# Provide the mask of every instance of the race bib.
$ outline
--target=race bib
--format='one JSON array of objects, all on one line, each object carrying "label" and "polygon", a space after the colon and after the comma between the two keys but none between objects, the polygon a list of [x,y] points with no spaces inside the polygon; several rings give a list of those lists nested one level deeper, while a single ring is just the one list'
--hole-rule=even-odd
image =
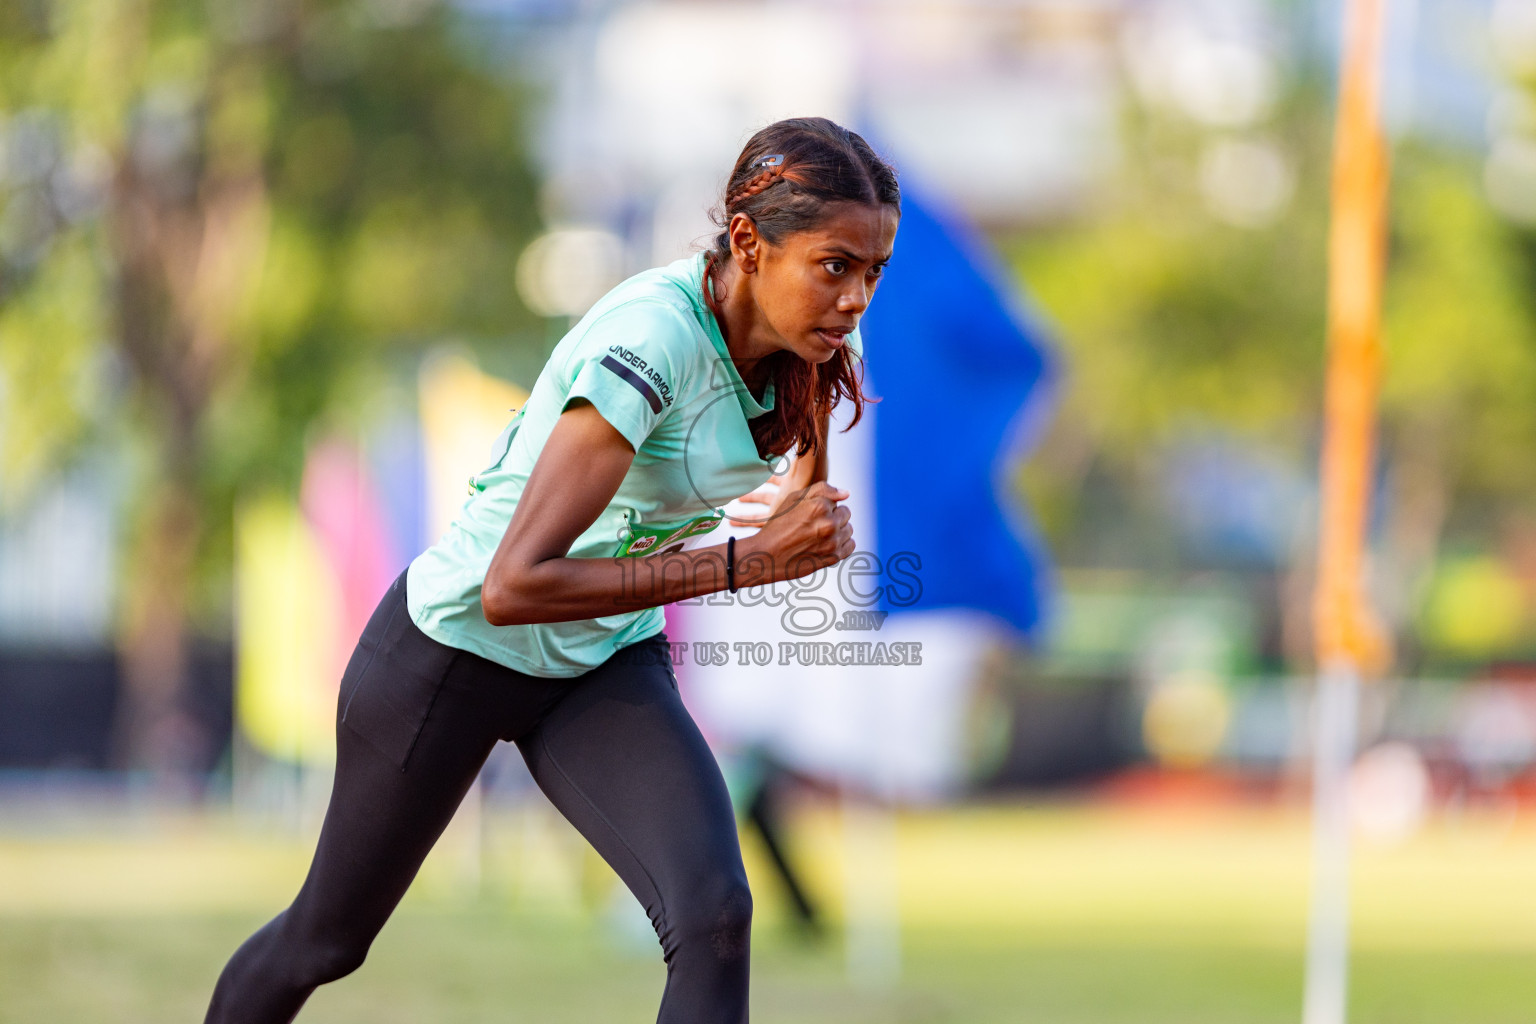
[{"label": "race bib", "polygon": [[687,539],[714,530],[724,518],[723,512],[715,511],[688,520],[680,524],[631,524],[626,537],[615,554],[616,557],[637,557],[680,550]]}]

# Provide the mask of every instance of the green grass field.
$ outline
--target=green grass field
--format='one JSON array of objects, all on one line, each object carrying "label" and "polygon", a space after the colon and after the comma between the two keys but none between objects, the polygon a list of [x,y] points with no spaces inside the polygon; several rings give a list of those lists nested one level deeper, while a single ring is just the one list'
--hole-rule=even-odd
[{"label": "green grass field", "polygon": [[[1306,818],[1293,811],[981,807],[904,814],[896,821],[893,869],[901,916],[899,973],[885,981],[851,978],[839,929],[818,943],[798,941],[783,919],[782,902],[749,837],[747,847],[758,907],[754,939],[753,1020],[762,1024],[921,1022],[1096,1024],[1262,1024],[1299,1021],[1307,868]],[[213,815],[137,820],[83,829],[11,830],[0,841],[0,1024],[198,1021],[222,962],[246,934],[286,903],[302,877],[313,840],[306,832]],[[664,970],[639,908],[613,897],[610,876],[558,819],[536,806],[528,811],[489,816],[480,831],[456,822],[359,973],[316,994],[301,1022],[644,1022],[654,1020]],[[1536,828],[1510,816],[1460,816],[1395,847],[1357,846],[1351,1021],[1357,1024],[1526,1024],[1536,1020]],[[848,880],[879,876],[879,848],[826,807],[806,807],[795,818],[796,849],[816,893],[839,921]]]}]

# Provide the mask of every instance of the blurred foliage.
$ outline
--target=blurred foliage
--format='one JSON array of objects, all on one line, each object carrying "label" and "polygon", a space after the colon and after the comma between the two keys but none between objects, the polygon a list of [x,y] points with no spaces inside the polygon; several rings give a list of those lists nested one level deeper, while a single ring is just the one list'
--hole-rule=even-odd
[{"label": "blurred foliage", "polygon": [[1327,175],[1331,141],[1318,109],[1322,98],[1304,93],[1293,98],[1273,128],[1256,136],[1281,147],[1295,169],[1295,193],[1284,216],[1263,227],[1234,227],[1209,211],[1199,189],[1199,161],[1208,134],[1192,126],[1132,112],[1126,125],[1127,149],[1119,180],[1084,223],[1052,225],[1004,240],[1005,251],[1054,327],[1064,369],[1061,406],[1039,454],[1024,468],[1022,482],[1056,553],[1069,563],[1124,568],[1170,568],[1180,561],[1153,494],[1166,448],[1186,432],[1219,429],[1301,461],[1315,444],[1324,335]]},{"label": "blurred foliage", "polygon": [[357,408],[424,346],[447,335],[494,336],[537,324],[512,293],[514,261],[535,226],[534,181],[522,147],[520,86],[485,60],[451,9],[435,0],[35,0],[0,9],[0,477],[12,508],[85,439],[111,447],[125,467],[130,501],[119,630],[126,688],[119,726],[124,763],[177,772],[197,759],[183,704],[189,628],[227,631],[233,507],[238,493],[298,487],[306,436],[318,418],[354,423],[376,411]]},{"label": "blurred foliage", "polygon": [[1439,153],[1417,146],[1400,149],[1395,170],[1390,265],[1382,328],[1389,355],[1382,397],[1390,458],[1433,433],[1444,448],[1443,471],[1460,509],[1475,526],[1488,526],[1485,512],[1528,505],[1536,498],[1536,464],[1528,454],[1536,448],[1536,307],[1528,287],[1534,267],[1515,230],[1496,216],[1480,192],[1480,165],[1468,155]]},{"label": "blurred foliage", "polygon": [[[1055,326],[1065,372],[1061,406],[1048,437],[1019,478],[1055,551],[1066,564],[1177,573],[1192,568],[1189,551],[1180,549],[1166,504],[1168,458],[1180,441],[1204,432],[1241,440],[1257,459],[1281,457],[1310,488],[1320,436],[1332,99],[1324,87],[1302,80],[1267,124],[1248,133],[1278,147],[1295,170],[1295,191],[1283,215],[1263,227],[1232,226],[1213,213],[1201,193],[1199,154],[1219,133],[1134,112],[1129,116],[1129,149],[1118,185],[1085,224],[1047,226],[1005,240],[1005,251]],[[1492,209],[1483,194],[1480,155],[1411,136],[1394,146],[1388,272],[1383,328],[1388,364],[1382,387],[1375,590],[1386,614],[1408,641],[1410,659],[1457,656],[1444,588],[1433,584],[1435,564],[1446,544],[1486,551],[1496,548],[1511,519],[1536,498],[1536,308],[1536,246]],[[1301,510],[1291,550],[1276,552],[1270,571],[1310,570],[1311,511]],[[1279,580],[1293,624],[1305,621],[1306,580]],[[1305,642],[1295,635],[1286,644],[1292,659],[1305,658]],[[1528,623],[1500,627],[1517,648]],[[1426,621],[1447,626],[1410,635]]]},{"label": "blurred foliage", "polygon": [[1316,195],[1307,196],[1284,222],[1259,230],[1230,227],[1206,215],[1180,178],[1195,175],[1183,162],[1160,168],[1157,178],[1135,182],[1089,224],[1026,237],[1015,244],[1016,261],[1030,289],[1055,321],[1069,379],[1061,421],[1065,430],[1082,429],[1099,457],[1127,468],[1147,452],[1147,442],[1165,439],[1192,419],[1208,419],[1245,433],[1286,437],[1320,394],[1317,369],[1322,349],[1323,301],[1323,213]]},{"label": "blurred foliage", "polygon": [[1487,658],[1519,642],[1528,612],[1521,583],[1502,562],[1490,557],[1448,558],[1437,573],[1424,606],[1420,626],[1426,641],[1453,657]]},{"label": "blurred foliage", "polygon": [[392,359],[449,334],[496,335],[535,325],[510,288],[514,260],[535,225],[532,176],[522,149],[520,85],[474,62],[448,11],[430,0],[299,0],[272,4],[234,0],[59,0],[3,5],[0,14],[0,378],[0,474],[14,503],[90,431],[133,429],[143,491],[164,475],[184,475],[218,539],[237,488],[296,485],[305,433],[313,421],[375,387]]}]

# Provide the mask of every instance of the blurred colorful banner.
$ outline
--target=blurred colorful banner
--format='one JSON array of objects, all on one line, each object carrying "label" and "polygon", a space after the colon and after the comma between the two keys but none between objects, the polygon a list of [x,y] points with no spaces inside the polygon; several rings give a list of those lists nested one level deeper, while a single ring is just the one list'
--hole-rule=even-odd
[{"label": "blurred colorful banner", "polygon": [[314,531],[293,501],[271,495],[243,505],[236,515],[236,602],[237,654],[235,714],[241,734],[256,750],[269,757],[291,763],[325,762],[334,758],[333,720],[342,600],[340,583]]},{"label": "blurred colorful banner", "polygon": [[495,439],[511,420],[514,410],[527,401],[528,391],[481,372],[472,360],[463,354],[441,354],[424,362],[419,381],[421,431],[425,459],[429,541],[438,539],[454,520],[467,498],[468,479],[485,468]]},{"label": "blurred colorful banner", "polygon": [[441,354],[424,362],[418,381],[419,416],[400,415],[369,425],[358,442],[327,437],[310,448],[298,501],[276,494],[252,499],[239,509],[236,522],[237,654],[236,719],[244,738],[262,755],[289,763],[324,764],[334,760],[335,705],[340,678],[358,638],[383,592],[416,554],[446,530],[464,500],[464,480],[482,467],[493,440],[527,392],[485,374],[464,354]]}]

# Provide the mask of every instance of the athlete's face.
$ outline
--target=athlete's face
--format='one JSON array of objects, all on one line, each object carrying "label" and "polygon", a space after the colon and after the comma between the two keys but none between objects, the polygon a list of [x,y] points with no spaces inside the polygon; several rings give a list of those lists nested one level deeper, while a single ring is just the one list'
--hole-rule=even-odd
[{"label": "athlete's face", "polygon": [[773,245],[759,236],[752,292],[770,343],[813,363],[825,363],[841,348],[868,306],[891,254],[900,216],[891,206],[850,203],[830,204],[820,225],[785,237],[780,245]]}]

